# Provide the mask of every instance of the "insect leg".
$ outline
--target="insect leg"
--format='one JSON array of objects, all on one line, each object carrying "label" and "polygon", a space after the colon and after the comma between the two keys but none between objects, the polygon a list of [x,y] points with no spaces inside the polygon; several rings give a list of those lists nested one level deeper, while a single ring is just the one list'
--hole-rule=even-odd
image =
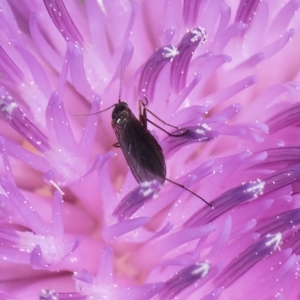
[{"label": "insect leg", "polygon": [[200,199],[212,208],[213,208],[213,205],[208,202],[204,199],[194,192],[185,187],[185,186],[171,180],[167,178],[164,179],[184,189],[194,195]]},{"label": "insect leg", "polygon": [[147,115],[145,105],[142,101],[143,100],[139,100],[139,120],[143,126],[144,127],[147,129]]},{"label": "insect leg", "polygon": [[148,105],[149,102],[147,97],[145,96],[144,95],[145,102],[147,103],[145,103],[141,100],[144,107]]},{"label": "insect leg", "polygon": [[181,129],[177,126],[173,125],[166,122],[160,118],[150,110],[147,108],[144,109],[146,110],[157,119],[163,123],[165,125],[172,127],[176,129]]},{"label": "insect leg", "polygon": [[164,129],[153,122],[151,120],[147,119],[147,111],[154,116],[164,124],[172,127],[177,129],[181,129],[180,128],[167,123],[161,119],[156,115],[148,109],[145,107],[148,103],[148,101],[146,97],[145,96],[146,104],[140,99],[139,102],[139,119],[142,124],[146,129],[147,127],[147,121],[163,131],[169,135],[169,136],[178,137],[185,135],[189,130],[189,129],[186,130],[180,134],[173,134],[165,130]]},{"label": "insect leg", "polygon": [[167,131],[150,120],[148,119],[145,120],[147,121],[161,130],[170,136],[175,137],[179,137],[184,135],[190,130],[188,129],[187,129],[183,132],[179,134],[173,134]]},{"label": "insect leg", "polygon": [[113,144],[113,147],[120,148],[120,146],[119,142],[117,142]]},{"label": "insect leg", "polygon": [[145,102],[144,104],[142,100],[138,100],[140,101],[140,105],[143,105],[143,109],[147,111],[161,122],[165,125],[172,127],[176,129],[181,129],[177,126],[175,126],[166,122],[155,114],[150,110],[147,108],[146,107],[147,103],[148,105],[148,99],[145,97],[144,97],[146,101],[146,105]]}]

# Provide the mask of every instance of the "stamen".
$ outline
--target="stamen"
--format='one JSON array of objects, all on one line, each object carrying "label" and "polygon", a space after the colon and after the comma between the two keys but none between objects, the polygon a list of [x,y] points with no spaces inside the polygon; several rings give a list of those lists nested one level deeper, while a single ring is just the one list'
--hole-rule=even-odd
[{"label": "stamen", "polygon": [[207,34],[204,28],[198,27],[193,29],[186,34],[184,36],[178,46],[178,50],[179,54],[175,57],[171,67],[171,84],[173,89],[177,92],[179,92],[186,87],[186,81],[189,68],[190,62],[194,53],[194,52],[199,45],[203,45],[207,40]]},{"label": "stamen", "polygon": [[263,237],[239,254],[239,256],[234,259],[229,263],[221,274],[218,280],[219,284],[224,287],[228,287],[230,285],[251,268],[258,263],[264,258],[268,256],[274,252],[280,249],[279,247],[282,242],[282,236],[280,232],[275,234],[269,234]]},{"label": "stamen", "polygon": [[153,101],[155,91],[156,83],[159,75],[166,64],[174,60],[174,59],[179,53],[177,48],[173,45],[168,45],[163,47],[156,50],[150,57],[145,64],[142,71],[139,84],[139,89],[138,87],[140,97],[142,98],[146,97],[149,101]]},{"label": "stamen", "polygon": [[193,284],[198,280],[207,276],[210,270],[210,265],[206,262],[198,262],[194,264],[185,268],[174,274],[174,276],[168,280],[167,280],[163,289],[160,294],[161,299],[174,299],[174,297],[180,293],[189,286]]}]

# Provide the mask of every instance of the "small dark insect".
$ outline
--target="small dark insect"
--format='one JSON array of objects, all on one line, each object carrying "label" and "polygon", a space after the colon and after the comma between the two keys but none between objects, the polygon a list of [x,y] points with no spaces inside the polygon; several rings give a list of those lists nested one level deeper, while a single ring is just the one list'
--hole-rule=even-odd
[{"label": "small dark insect", "polygon": [[166,175],[166,167],[162,149],[156,140],[147,129],[147,125],[146,108],[141,109],[142,105],[143,105],[141,101],[139,103],[139,121],[134,115],[128,106],[126,102],[120,101],[115,106],[112,113],[112,126],[119,142],[114,145],[120,147],[129,166],[134,176],[138,183],[156,180],[161,184],[165,181]]},{"label": "small dark insect", "polygon": [[161,121],[164,124],[178,129],[178,127],[169,124],[165,122],[145,107],[148,102],[146,98],[146,105],[140,99],[139,104],[139,119],[137,119],[128,106],[126,102],[124,102],[119,99],[118,103],[111,106],[101,111],[94,113],[95,114],[102,112],[114,107],[112,114],[112,126],[118,140],[119,141],[113,145],[116,147],[120,147],[131,171],[138,183],[155,180],[162,184],[166,180],[186,190],[202,200],[207,204],[212,207],[212,205],[195,193],[184,186],[167,178],[166,177],[166,169],[165,160],[161,146],[152,135],[147,128],[147,122],[151,123],[171,136],[178,137],[184,135],[188,130],[185,131],[178,135],[171,134],[147,118],[147,111]]},{"label": "small dark insect", "polygon": [[125,60],[123,55],[120,66],[120,81],[118,103],[115,104],[105,109],[91,114],[98,114],[114,107],[112,114],[112,126],[118,141],[118,142],[113,145],[122,149],[123,154],[132,173],[139,184],[149,181],[153,181],[155,180],[161,184],[165,181],[168,181],[184,189],[199,198],[212,208],[213,206],[197,194],[185,187],[185,186],[166,178],[166,169],[165,160],[161,146],[152,135],[147,128],[147,121],[171,136],[178,137],[182,136],[188,132],[188,130],[183,131],[181,134],[172,134],[162,128],[147,118],[147,112],[148,112],[164,124],[177,129],[179,128],[165,122],[145,107],[149,103],[145,96],[146,103],[145,104],[139,99],[139,119],[136,118],[129,107],[127,103],[121,100],[124,66]]}]

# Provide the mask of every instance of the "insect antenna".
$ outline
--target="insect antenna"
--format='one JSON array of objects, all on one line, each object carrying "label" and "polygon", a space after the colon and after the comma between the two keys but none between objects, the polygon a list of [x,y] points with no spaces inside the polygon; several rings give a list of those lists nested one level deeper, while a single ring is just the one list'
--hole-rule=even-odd
[{"label": "insect antenna", "polygon": [[203,198],[199,196],[199,195],[187,188],[183,185],[173,181],[167,178],[164,179],[167,180],[169,182],[173,183],[173,184],[178,186],[184,189],[197,197],[207,204],[209,206],[212,208],[213,208],[213,205],[208,202]]},{"label": "insect antenna", "polygon": [[183,136],[190,130],[188,129],[187,129],[183,132],[179,134],[173,134],[167,131],[161,127],[159,126],[155,123],[148,119],[147,120],[147,121],[161,130],[170,136],[177,137]]},{"label": "insect antenna", "polygon": [[123,87],[124,71],[124,53],[123,53],[120,65],[120,79],[119,88],[118,101],[120,104],[122,95]]},{"label": "insect antenna", "polygon": [[110,109],[116,105],[117,104],[114,104],[109,107],[103,110],[98,111],[93,113],[81,114],[77,114],[73,115],[76,117],[81,116],[86,116],[95,115],[101,113]]}]

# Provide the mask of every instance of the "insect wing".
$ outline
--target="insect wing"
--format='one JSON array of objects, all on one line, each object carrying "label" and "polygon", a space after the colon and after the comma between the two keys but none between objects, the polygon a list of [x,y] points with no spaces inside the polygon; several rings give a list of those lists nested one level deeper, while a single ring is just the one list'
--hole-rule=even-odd
[{"label": "insect wing", "polygon": [[165,182],[166,172],[166,167],[162,149],[156,140],[146,128],[135,117],[131,112],[131,116],[123,127],[112,126],[117,137],[118,141],[128,165],[137,181],[140,183],[147,181],[156,180],[161,183]]}]

